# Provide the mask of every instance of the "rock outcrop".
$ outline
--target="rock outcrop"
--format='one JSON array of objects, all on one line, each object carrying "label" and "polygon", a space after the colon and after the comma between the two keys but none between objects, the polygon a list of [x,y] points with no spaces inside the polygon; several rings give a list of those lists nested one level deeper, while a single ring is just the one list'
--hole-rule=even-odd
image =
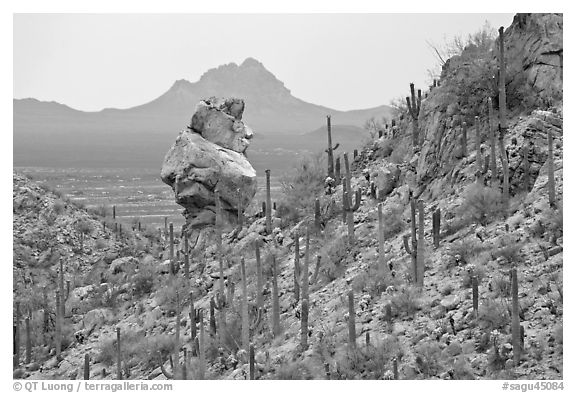
[{"label": "rock outcrop", "polygon": [[256,192],[256,172],[244,155],[253,135],[252,130],[243,123],[242,118],[244,107],[243,100],[234,98],[224,99],[210,98],[199,103],[187,130],[182,131],[165,157],[161,173],[162,180],[173,188],[177,203],[185,208],[184,216],[187,222],[187,228],[202,228],[215,222],[215,191],[219,190],[225,221],[234,222],[237,216],[238,209],[246,209]]}]

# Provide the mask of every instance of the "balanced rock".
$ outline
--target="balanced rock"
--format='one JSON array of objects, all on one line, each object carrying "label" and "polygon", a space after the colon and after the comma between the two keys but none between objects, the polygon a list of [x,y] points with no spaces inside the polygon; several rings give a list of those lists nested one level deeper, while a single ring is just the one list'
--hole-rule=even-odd
[{"label": "balanced rock", "polygon": [[215,191],[219,191],[225,222],[234,222],[237,216],[238,209],[245,210],[257,191],[256,172],[244,154],[252,137],[252,132],[241,120],[245,102],[239,99],[211,99],[199,102],[188,129],[181,132],[165,157],[161,173],[162,180],[173,188],[177,203],[185,208],[184,214],[188,228],[201,228],[215,223]]}]

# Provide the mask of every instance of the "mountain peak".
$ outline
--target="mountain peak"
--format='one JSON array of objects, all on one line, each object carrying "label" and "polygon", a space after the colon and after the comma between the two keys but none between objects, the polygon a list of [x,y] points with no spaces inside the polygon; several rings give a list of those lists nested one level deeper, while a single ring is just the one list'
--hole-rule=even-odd
[{"label": "mountain peak", "polygon": [[262,63],[257,60],[256,59],[251,57],[247,57],[242,63],[242,64],[239,66],[243,68],[252,67],[256,67],[265,68]]}]

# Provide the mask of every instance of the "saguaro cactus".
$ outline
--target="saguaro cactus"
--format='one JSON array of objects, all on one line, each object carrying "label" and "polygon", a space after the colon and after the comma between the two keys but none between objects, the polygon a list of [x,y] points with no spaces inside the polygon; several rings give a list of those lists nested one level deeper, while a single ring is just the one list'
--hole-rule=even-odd
[{"label": "saguaro cactus", "polygon": [[215,190],[216,221],[217,254],[219,265],[219,300],[220,330],[220,342],[223,343],[224,339],[226,319],[225,308],[225,296],[224,273],[224,264],[222,250],[222,209],[221,205],[220,194],[218,190]]},{"label": "saguaro cactus", "polygon": [[117,378],[118,380],[122,380],[122,371],[121,366],[122,362],[121,343],[121,332],[119,327],[116,328],[117,338]]},{"label": "saguaro cactus", "polygon": [[271,254],[273,273],[272,282],[273,286],[272,297],[272,304],[273,334],[275,338],[279,337],[281,332],[280,323],[280,311],[279,300],[278,277],[278,268],[275,254]]},{"label": "saguaro cactus", "polygon": [[477,274],[474,274],[471,279],[472,288],[473,308],[474,312],[477,317],[478,314],[478,279],[476,275]]},{"label": "saguaro cactus", "polygon": [[89,380],[90,378],[90,358],[89,354],[85,354],[84,360],[84,364],[83,375],[84,380]]},{"label": "saguaro cactus", "polygon": [[62,327],[62,319],[60,301],[61,303],[61,296],[60,291],[56,290],[56,329],[55,338],[56,354],[56,358],[59,362],[61,359],[61,349]]},{"label": "saguaro cactus", "polygon": [[490,160],[491,182],[491,186],[496,188],[497,182],[497,166],[496,155],[497,157],[496,148],[496,142],[495,133],[492,120],[493,116],[492,99],[489,97],[487,101],[488,111],[488,127],[490,142]]},{"label": "saguaro cactus", "polygon": [[475,126],[476,136],[475,140],[476,156],[476,162],[477,166],[476,175],[478,183],[483,183],[482,168],[482,163],[481,140],[481,132],[479,116],[475,116]]},{"label": "saguaro cactus", "polygon": [[300,344],[304,352],[308,347],[308,325],[309,307],[309,303],[307,299],[303,299],[301,305],[301,340]]},{"label": "saguaro cactus", "polygon": [[199,311],[199,367],[198,371],[199,375],[199,379],[204,379],[205,371],[206,367],[205,350],[205,344],[206,346],[205,338],[203,318],[203,311],[201,308]]},{"label": "saguaro cactus", "polygon": [[301,275],[300,262],[300,253],[299,238],[299,234],[297,231],[295,234],[294,247],[295,245],[294,264],[294,294],[296,303],[298,303],[300,299],[300,279]]},{"label": "saguaro cactus", "polygon": [[406,100],[409,111],[413,121],[413,130],[412,134],[413,138],[413,147],[417,147],[419,144],[419,133],[418,118],[420,110],[421,104],[421,91],[422,90],[418,89],[418,99],[416,100],[415,92],[414,83],[410,83],[410,87],[411,97],[406,97]]},{"label": "saguaro cactus", "polygon": [[467,152],[467,125],[466,121],[463,121],[462,124],[462,129],[461,144],[462,154],[463,158],[467,157],[468,153]]},{"label": "saguaro cactus", "polygon": [[174,237],[173,224],[172,221],[169,225],[169,237],[170,249],[170,274],[173,275],[175,271],[175,264],[174,241]]},{"label": "saguaro cactus", "polygon": [[505,133],[507,129],[506,112],[506,101],[505,78],[505,69],[504,42],[504,27],[499,27],[499,41],[498,39],[499,46],[499,110],[499,117],[500,129],[502,133]]},{"label": "saguaro cactus", "polygon": [[360,189],[357,189],[355,193],[355,201],[353,205],[352,200],[352,196],[351,177],[349,163],[347,153],[344,153],[344,157],[346,172],[346,188],[343,187],[343,214],[345,215],[348,228],[348,236],[350,245],[353,246],[355,242],[354,231],[354,217],[353,213],[359,209],[361,200],[361,194]]},{"label": "saguaro cactus", "polygon": [[309,230],[307,227],[306,232],[306,240],[305,257],[302,271],[302,275],[301,280],[302,280],[301,287],[301,292],[302,300],[309,300],[309,271],[310,249],[310,239]]},{"label": "saguaro cactus", "polygon": [[210,301],[209,320],[210,330],[210,334],[214,337],[216,336],[217,328],[216,329],[215,312],[215,303],[213,298],[211,298]]},{"label": "saguaro cactus", "polygon": [[249,374],[250,380],[255,380],[255,353],[253,344],[250,345],[249,356]]},{"label": "saguaro cactus", "polygon": [[550,129],[548,129],[548,185],[549,203],[550,207],[555,208],[556,206],[555,180],[554,169],[554,160],[553,143],[553,139],[552,134]]},{"label": "saguaro cactus", "polygon": [[519,365],[521,348],[520,343],[520,327],[519,314],[518,291],[518,286],[517,271],[514,267],[511,272],[512,278],[512,333],[513,355],[513,360],[515,365]]},{"label": "saguaro cactus", "polygon": [[499,136],[500,158],[503,170],[503,196],[502,194],[504,206],[507,208],[509,204],[509,166],[508,161],[507,152],[504,145],[504,133],[502,129],[500,129]]},{"label": "saguaro cactus", "polygon": [[435,249],[439,248],[440,236],[441,216],[441,212],[440,208],[438,208],[434,211],[433,216],[433,241]]},{"label": "saguaro cactus", "polygon": [[113,216],[114,221],[116,218],[116,207],[117,206],[113,205],[113,212],[112,210]]},{"label": "saguaro cactus", "polygon": [[529,150],[528,146],[525,146],[522,150],[523,157],[524,175],[524,189],[527,194],[530,190],[530,167],[529,154]]},{"label": "saguaro cactus", "polygon": [[338,142],[333,148],[332,144],[331,123],[331,119],[330,115],[326,115],[327,123],[328,144],[328,148],[324,151],[328,154],[328,176],[334,179],[334,151],[340,146]]},{"label": "saguaro cactus", "polygon": [[336,185],[340,184],[341,180],[341,164],[340,157],[338,157],[336,158],[334,178],[335,182]]},{"label": "saguaro cactus", "polygon": [[425,252],[424,233],[424,205],[422,200],[418,200],[418,204],[419,220],[417,250],[417,266],[418,278],[417,285],[421,287],[423,286],[425,265],[424,256]]},{"label": "saguaro cactus", "polygon": [[189,283],[190,277],[190,271],[189,250],[189,244],[188,233],[184,231],[183,230],[184,236],[184,273],[187,283]]},{"label": "saguaro cactus", "polygon": [[316,262],[315,270],[314,272],[311,280],[312,284],[316,283],[319,273],[321,266],[321,256],[319,255],[317,255]]},{"label": "saguaro cactus", "polygon": [[271,213],[272,205],[271,201],[270,178],[270,169],[266,169],[265,171],[266,177],[266,228],[267,234],[272,234],[272,222]]},{"label": "saguaro cactus", "polygon": [[247,351],[249,350],[250,340],[248,308],[248,293],[246,276],[245,261],[242,256],[240,263],[241,270],[242,288],[242,304],[241,308],[242,316],[242,344],[243,348]]},{"label": "saguaro cactus", "polygon": [[29,315],[25,320],[26,344],[25,358],[26,364],[30,364],[32,360],[32,350],[31,329],[31,316],[29,312]]},{"label": "saguaro cactus", "polygon": [[[404,242],[404,246],[407,253],[411,256],[413,280],[414,284],[416,284],[418,280],[417,269],[417,249],[416,216],[416,202],[414,198],[410,195],[411,219],[411,236],[407,235],[403,237]],[[408,237],[412,236],[411,237],[411,248],[408,242]]]},{"label": "saguaro cactus", "polygon": [[263,297],[262,293],[263,289],[263,280],[261,260],[260,253],[259,242],[255,242],[254,245],[255,249],[256,261],[257,287],[256,300],[257,310],[260,312],[263,308]]},{"label": "saguaro cactus", "polygon": [[350,348],[353,349],[356,347],[356,341],[355,318],[354,298],[354,294],[351,289],[348,293],[348,307],[349,315],[348,322],[349,344]]},{"label": "saguaro cactus", "polygon": [[15,319],[13,329],[13,338],[14,342],[13,355],[14,355],[13,362],[13,367],[18,367],[20,363],[20,306],[18,302],[16,302],[15,307]]},{"label": "saguaro cactus", "polygon": [[243,225],[244,218],[243,205],[243,196],[242,191],[239,187],[237,190],[238,194],[238,210],[237,212],[238,228],[242,229]]},{"label": "saguaro cactus", "polygon": [[179,365],[180,339],[181,311],[181,307],[180,296],[178,291],[176,291],[176,324],[175,328],[174,349],[174,357],[173,372],[175,376],[178,376]]},{"label": "saguaro cactus", "polygon": [[189,294],[189,302],[190,310],[189,314],[191,329],[191,341],[193,342],[197,335],[196,325],[197,319],[197,311],[195,310],[193,294],[191,291]]},{"label": "saguaro cactus", "polygon": [[317,197],[315,200],[314,211],[314,217],[315,229],[319,234],[321,231],[321,218],[320,205],[320,201]]}]

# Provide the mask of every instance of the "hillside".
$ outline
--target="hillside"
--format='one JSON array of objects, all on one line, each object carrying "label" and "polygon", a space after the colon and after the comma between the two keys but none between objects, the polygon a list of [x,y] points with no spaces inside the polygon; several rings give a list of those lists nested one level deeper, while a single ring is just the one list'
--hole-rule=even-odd
[{"label": "hillside", "polygon": [[[500,379],[563,380],[563,185],[562,14],[518,14],[504,33],[506,64],[506,128],[494,149],[499,120],[498,91],[486,76],[497,72],[497,41],[490,40],[484,47],[469,46],[445,65],[438,85],[424,92],[418,115],[417,144],[413,144],[414,121],[408,112],[399,114],[390,133],[370,141],[351,162],[347,197],[341,184],[325,184],[325,166],[302,165],[272,213],[270,232],[262,215],[246,217],[243,227],[225,228],[220,240],[214,228],[191,233],[188,251],[179,235],[174,242],[178,270],[170,274],[170,241],[150,235],[152,246],[137,245],[142,235],[136,231],[128,249],[97,221],[91,221],[96,229],[81,248],[72,222],[89,214],[66,204],[53,221],[57,197],[14,174],[14,276],[37,282],[36,266],[49,265],[51,297],[47,307],[55,307],[56,261],[39,251],[59,247],[67,273],[76,279],[72,293],[82,299],[79,306],[67,305],[66,332],[82,330],[82,342],[66,333],[61,362],[53,353],[54,342],[33,343],[33,363],[17,365],[15,375],[32,379],[77,379],[87,353],[91,359],[90,379],[116,379],[116,327],[120,328],[122,339],[122,377],[129,379],[249,379],[248,343],[253,346],[255,379]],[[16,291],[14,300],[31,305],[33,325],[42,319],[39,305],[26,301],[27,291]],[[35,227],[44,229],[49,247],[36,241],[43,236],[27,234]],[[115,302],[100,302],[101,294],[94,288],[105,288]],[[190,250],[189,275],[182,255]],[[106,244],[99,252],[95,244],[104,238]],[[102,267],[93,274],[88,266]],[[124,246],[127,254],[114,251]],[[315,214],[314,200],[321,206]]]}]

